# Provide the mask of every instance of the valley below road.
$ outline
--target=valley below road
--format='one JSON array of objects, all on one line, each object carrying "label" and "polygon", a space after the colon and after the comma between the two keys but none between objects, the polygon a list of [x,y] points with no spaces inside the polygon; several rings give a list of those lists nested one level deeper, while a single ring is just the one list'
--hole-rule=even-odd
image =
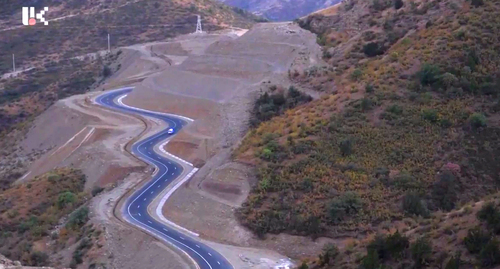
[{"label": "valley below road", "polygon": [[[249,112],[260,90],[273,85],[290,86],[288,72],[291,68],[306,69],[321,63],[321,50],[314,35],[291,23],[256,24],[250,31],[225,30],[215,33],[185,35],[170,40],[119,48],[121,52],[116,65],[119,69],[93,92],[61,100],[37,118],[21,144],[26,153],[36,150],[43,152],[18,182],[27,181],[56,167],[74,167],[82,170],[87,176],[85,189],[90,190],[97,186],[108,189],[91,200],[91,222],[104,227],[106,241],[100,253],[88,253],[93,259],[108,264],[113,268],[195,268],[192,258],[179,249],[163,243],[124,221],[123,209],[131,195],[144,188],[151,192],[151,178],[163,172],[133,155],[137,141],[151,141],[151,156],[172,162],[173,174],[170,179],[174,186],[191,171],[183,165],[188,162],[199,170],[162,203],[161,199],[171,190],[169,182],[153,187],[159,193],[146,197],[148,203],[134,204],[137,208],[146,207],[132,214],[148,213],[152,216],[149,222],[160,223],[166,218],[177,235],[176,240],[182,241],[180,233],[188,234],[189,248],[196,248],[195,239],[203,244],[205,256],[213,266],[200,268],[230,268],[228,264],[235,268],[272,268],[289,263],[288,259],[316,255],[327,239],[313,239],[283,234],[267,236],[263,241],[239,224],[233,213],[244,202],[254,182],[251,166],[231,161],[231,154],[248,130]],[[119,100],[128,106],[158,112],[184,116],[194,120],[184,122],[182,128],[166,143],[156,143],[168,124],[153,115],[124,114],[94,103],[97,97],[110,95],[107,91],[126,87],[134,88]],[[65,261],[70,253],[61,252],[59,258]],[[172,156],[185,160],[184,164]],[[217,261],[226,266],[217,267]]]}]

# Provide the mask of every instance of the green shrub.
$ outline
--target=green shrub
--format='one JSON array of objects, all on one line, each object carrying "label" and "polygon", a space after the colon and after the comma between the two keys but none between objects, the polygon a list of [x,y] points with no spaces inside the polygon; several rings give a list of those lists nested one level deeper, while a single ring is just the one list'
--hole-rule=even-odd
[{"label": "green shrub", "polygon": [[[367,245],[367,249],[368,253],[372,252],[377,254],[377,261],[383,262],[392,259],[398,259],[404,257],[404,252],[408,249],[409,245],[409,239],[405,236],[400,234],[398,230],[396,232],[386,237],[383,235],[379,234]],[[367,258],[373,261],[372,257]]]},{"label": "green shrub", "polygon": [[[309,153],[313,148],[314,150],[314,142],[306,140],[307,141],[300,141],[297,143],[290,146],[292,147],[291,149],[294,154],[302,154]],[[292,143],[294,143],[293,141]]]},{"label": "green shrub", "polygon": [[366,93],[370,93],[374,92],[374,87],[371,83],[367,83],[369,84],[366,84],[365,89]]},{"label": "green shrub", "polygon": [[355,69],[351,74],[351,78],[353,81],[357,81],[362,78],[363,72],[359,69]]},{"label": "green shrub", "polygon": [[424,203],[417,194],[413,193],[409,193],[404,196],[402,206],[403,204],[403,209],[407,214],[412,215],[427,217],[429,216],[429,211]]},{"label": "green shrub", "polygon": [[[256,100],[251,114],[250,123],[250,127],[256,127],[262,122],[267,121],[274,117],[282,114],[286,109],[290,109],[302,104],[312,101],[312,97],[299,91],[293,87],[289,87],[286,97],[283,93],[275,93],[270,95],[266,92],[260,95],[258,99]],[[277,90],[275,90],[273,86],[270,87],[273,92]]]},{"label": "green shrub", "polygon": [[67,206],[68,205],[74,204],[77,200],[77,199],[76,195],[71,192],[67,191],[68,192],[61,193],[58,197],[57,204],[60,209],[61,209]]},{"label": "green shrub", "polygon": [[368,249],[367,255],[363,257],[360,267],[362,269],[380,269],[380,261],[377,253],[376,250],[372,249]]},{"label": "green shrub", "polygon": [[428,121],[432,123],[436,123],[438,120],[438,114],[437,110],[433,109],[424,109],[422,112],[422,117],[423,119]]},{"label": "green shrub", "polygon": [[476,128],[486,127],[487,125],[487,120],[485,116],[481,113],[474,113],[470,116],[469,120],[472,127],[478,129]]},{"label": "green shrub", "polygon": [[34,266],[46,266],[48,265],[49,255],[43,252],[35,251],[36,252],[32,252],[30,256],[30,260],[29,265]]},{"label": "green shrub", "polygon": [[386,109],[386,113],[387,112],[397,115],[401,115],[403,112],[403,108],[400,106],[396,104],[394,104],[390,106]]},{"label": "green shrub", "polygon": [[[393,178],[392,181],[387,181],[388,185],[391,186],[401,189],[405,190],[414,189],[419,187],[419,182],[409,173],[405,171],[402,171],[402,172]],[[390,153],[391,160],[392,158],[394,162],[401,162],[404,158],[401,153],[397,150],[396,150]]]},{"label": "green shrub", "polygon": [[424,237],[422,237],[418,239],[411,245],[411,250],[412,258],[414,262],[414,268],[422,268],[428,264],[430,259],[431,259],[432,253],[432,246],[428,239]]},{"label": "green shrub", "polygon": [[442,119],[439,121],[439,125],[444,128],[449,128],[453,126],[453,123],[448,119]]},{"label": "green shrub", "polygon": [[323,247],[323,251],[322,252],[319,256],[319,265],[322,266],[331,264],[339,254],[340,253],[338,247],[333,244],[329,243]]},{"label": "green shrub", "polygon": [[459,269],[461,264],[463,263],[461,259],[461,254],[462,253],[458,252],[450,258],[445,266],[445,268],[443,269]]},{"label": "green shrub", "polygon": [[476,216],[479,220],[484,221],[487,223],[488,228],[494,232],[495,233],[500,233],[500,212],[494,203],[490,202],[482,206],[482,208],[478,211]]},{"label": "green shrub", "polygon": [[384,49],[380,47],[380,45],[376,42],[372,42],[365,44],[363,47],[363,52],[366,56],[371,57],[373,57],[384,54]]},{"label": "green shrub", "polygon": [[106,66],[103,67],[102,76],[106,78],[110,76],[112,73],[111,69],[110,67],[106,65]]},{"label": "green shrub", "polygon": [[38,225],[39,225],[39,221],[37,217],[35,216],[29,216],[31,217],[27,220],[20,223],[18,228],[19,232],[23,233],[29,230],[30,230]]},{"label": "green shrub", "polygon": [[448,72],[442,75],[440,79],[445,89],[448,89],[455,86],[458,86],[459,83],[459,79],[454,75]]},{"label": "green shrub", "polygon": [[471,3],[474,7],[478,7],[484,5],[484,0],[472,0]]},{"label": "green shrub", "polygon": [[479,254],[479,259],[483,268],[488,267],[493,267],[499,264],[500,264],[500,245],[497,239],[495,238],[491,240],[490,240],[482,249]]},{"label": "green shrub", "polygon": [[279,144],[278,143],[278,142],[273,139],[273,140],[267,142],[262,150],[260,154],[260,158],[266,161],[273,162],[280,162],[282,161],[288,157],[288,153],[287,149]]},{"label": "green shrub", "polygon": [[105,189],[99,186],[95,186],[92,190],[91,193],[93,197],[97,196],[100,193]]},{"label": "green shrub", "polygon": [[402,0],[395,0],[394,3],[394,7],[397,11],[398,10],[403,7],[404,4]]},{"label": "green shrub", "polygon": [[489,241],[491,237],[489,233],[486,233],[482,231],[480,227],[474,227],[476,228],[469,229],[468,232],[467,236],[463,239],[463,242],[466,248],[471,254],[475,254],[480,252],[484,245]]},{"label": "green shrub", "polygon": [[309,267],[305,261],[301,263],[301,265],[297,268],[300,269],[309,269]]},{"label": "green shrub", "polygon": [[421,70],[417,73],[417,77],[418,77],[422,85],[427,86],[432,85],[439,81],[441,71],[440,70],[437,66],[425,63],[422,67]]},{"label": "green shrub", "polygon": [[456,187],[456,179],[454,175],[449,171],[445,171],[439,175],[439,179],[434,185],[432,189],[432,198],[436,203],[437,207],[447,211],[449,211],[455,208],[455,203],[458,199],[457,194],[458,191]]},{"label": "green shrub", "polygon": [[367,98],[363,98],[362,100],[361,98],[361,105],[360,103],[362,111],[367,111],[371,109],[373,104],[373,101],[371,99]]},{"label": "green shrub", "polygon": [[72,260],[70,266],[72,268],[76,268],[76,265],[83,263],[83,257],[92,246],[92,241],[88,238],[83,238],[73,253],[72,258]]},{"label": "green shrub", "polygon": [[377,234],[373,240],[367,245],[367,251],[368,253],[372,252],[376,253],[377,261],[382,261],[382,262],[390,257],[390,253],[388,251],[386,244],[386,238],[385,236],[381,234]]},{"label": "green shrub", "polygon": [[84,225],[88,220],[89,209],[87,207],[84,207],[80,208],[70,215],[69,219],[66,225],[67,228],[74,230],[78,229]]},{"label": "green shrub", "polygon": [[404,255],[404,251],[409,248],[409,240],[408,238],[397,231],[395,233],[388,236],[385,241],[385,245],[388,253],[389,253],[392,258],[400,258]]},{"label": "green shrub", "polygon": [[389,0],[373,0],[372,4],[372,8],[377,11],[382,11],[390,7],[391,3],[391,1]]},{"label": "green shrub", "polygon": [[361,210],[362,206],[362,201],[356,193],[352,192],[346,192],[338,198],[334,198],[327,206],[329,216],[332,221],[337,222],[343,219],[345,216],[357,214]]},{"label": "green shrub", "polygon": [[305,177],[302,183],[302,189],[305,191],[312,191],[314,187],[313,183],[311,179],[306,177],[306,179]]},{"label": "green shrub", "polygon": [[348,156],[352,154],[352,150],[353,144],[352,140],[348,138],[349,139],[345,139],[340,142],[339,146],[342,156]]}]

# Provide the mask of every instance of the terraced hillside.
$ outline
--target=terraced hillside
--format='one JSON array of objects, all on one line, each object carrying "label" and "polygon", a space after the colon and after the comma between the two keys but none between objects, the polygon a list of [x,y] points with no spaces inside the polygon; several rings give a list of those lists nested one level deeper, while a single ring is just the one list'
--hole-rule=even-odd
[{"label": "terraced hillside", "polygon": [[[451,215],[442,214],[467,206],[466,214],[471,214],[470,204],[496,192],[500,182],[500,166],[496,160],[500,150],[499,110],[500,62],[498,55],[500,1],[462,0],[387,1],[383,0],[364,1],[350,0],[335,10],[313,15],[299,22],[301,26],[318,34],[318,41],[323,47],[328,65],[305,70],[290,70],[290,78],[300,85],[326,93],[321,99],[290,110],[251,130],[236,153],[237,160],[256,165],[258,181],[247,201],[238,214],[242,223],[258,234],[286,232],[316,237],[323,236],[339,239],[340,253],[333,247],[327,248],[313,266],[329,268],[358,268],[388,268],[394,266],[439,267],[440,252],[445,253],[442,263],[457,250],[465,250],[461,262],[468,268],[484,262],[478,252],[467,252],[463,241],[468,232],[458,232],[476,225],[463,220],[457,224],[443,221]],[[398,256],[384,255],[383,250],[375,254],[364,248],[375,234],[393,232],[397,229],[409,237]],[[424,252],[413,258],[409,248],[410,243]],[[440,236],[444,229],[454,237],[446,244]],[[481,228],[488,240],[495,233]],[[488,266],[498,264],[500,259],[493,259]],[[416,239],[429,235],[425,242]],[[381,239],[373,244],[387,244]]]},{"label": "terraced hillside", "polygon": [[[124,1],[49,1],[33,0],[29,4],[38,8],[45,6],[50,7],[45,19],[65,18],[49,22],[49,26],[39,25],[28,27],[18,27],[21,23],[21,4],[4,3],[0,4],[0,110],[0,133],[2,149],[0,153],[4,157],[0,163],[0,188],[5,188],[24,173],[24,163],[34,160],[41,152],[33,152],[31,157],[22,159],[20,163],[12,166],[10,157],[17,159],[16,147],[17,141],[23,137],[32,120],[59,99],[88,91],[118,70],[121,66],[111,65],[120,55],[121,51],[113,51],[111,55],[106,54],[108,32],[111,36],[111,47],[115,47],[145,42],[163,40],[180,34],[194,32],[196,25],[196,13],[203,17],[204,30],[214,30],[229,26],[250,26],[256,18],[240,10],[228,7],[218,2],[209,0],[197,1]],[[17,70],[27,70],[18,74],[10,74],[12,66],[12,54],[15,54]]]}]

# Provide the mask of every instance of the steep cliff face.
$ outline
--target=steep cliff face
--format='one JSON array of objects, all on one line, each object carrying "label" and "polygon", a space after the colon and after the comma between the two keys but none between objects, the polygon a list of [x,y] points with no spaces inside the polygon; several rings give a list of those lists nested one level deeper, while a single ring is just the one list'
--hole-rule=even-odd
[{"label": "steep cliff face", "polygon": [[274,21],[286,21],[295,19],[309,14],[313,12],[330,6],[339,3],[341,0],[320,0],[316,1],[306,0],[220,0],[229,5],[238,7],[252,12],[258,15],[260,15]]}]

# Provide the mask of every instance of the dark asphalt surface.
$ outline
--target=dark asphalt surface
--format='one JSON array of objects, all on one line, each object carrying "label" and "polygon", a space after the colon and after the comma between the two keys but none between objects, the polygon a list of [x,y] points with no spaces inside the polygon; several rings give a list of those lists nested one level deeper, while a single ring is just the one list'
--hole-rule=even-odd
[{"label": "dark asphalt surface", "polygon": [[[180,232],[156,220],[150,216],[147,209],[150,203],[170,184],[183,173],[183,168],[180,164],[156,154],[154,150],[154,146],[172,135],[167,133],[168,128],[175,128],[176,134],[187,122],[179,118],[158,113],[123,106],[117,103],[117,99],[122,96],[131,92],[134,88],[124,88],[118,90],[105,93],[96,98],[96,102],[101,105],[122,112],[132,114],[137,114],[161,120],[167,123],[168,127],[157,134],[135,143],[132,148],[132,153],[148,163],[157,167],[157,173],[148,183],[133,194],[127,201],[125,205],[124,215],[126,220],[131,223],[153,233],[162,239],[169,242],[189,255],[203,269],[233,269],[232,265],[220,254],[211,248]],[[196,218],[191,221],[199,221]]]}]

